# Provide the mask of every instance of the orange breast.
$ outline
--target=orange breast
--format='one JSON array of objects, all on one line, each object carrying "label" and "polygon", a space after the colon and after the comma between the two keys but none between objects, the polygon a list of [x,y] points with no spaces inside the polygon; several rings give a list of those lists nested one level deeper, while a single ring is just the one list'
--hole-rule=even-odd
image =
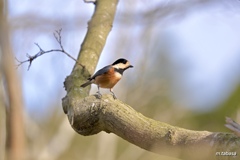
[{"label": "orange breast", "polygon": [[119,73],[114,72],[114,68],[111,68],[108,72],[102,75],[98,76],[95,78],[95,82],[93,82],[99,86],[99,87],[104,88],[113,88],[117,82],[121,79],[121,74]]}]

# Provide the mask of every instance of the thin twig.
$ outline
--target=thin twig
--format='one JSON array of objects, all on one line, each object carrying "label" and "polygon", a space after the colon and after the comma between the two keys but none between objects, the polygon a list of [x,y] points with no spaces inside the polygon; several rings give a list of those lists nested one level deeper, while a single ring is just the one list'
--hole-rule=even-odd
[{"label": "thin twig", "polygon": [[240,137],[240,124],[236,123],[235,121],[228,117],[226,117],[226,122],[225,126],[236,134],[236,135]]},{"label": "thin twig", "polygon": [[68,53],[65,50],[62,44],[61,35],[61,33],[62,29],[58,29],[60,30],[56,30],[53,34],[61,49],[53,49],[45,51],[42,49],[38,43],[35,43],[35,45],[39,48],[39,52],[36,54],[32,56],[27,53],[26,52],[26,57],[29,59],[22,61],[18,60],[15,56],[16,62],[17,60],[19,64],[16,66],[18,67],[22,65],[24,63],[29,62],[28,70],[29,70],[33,61],[34,60],[40,56],[42,56],[44,54],[52,52],[59,52],[63,53],[73,60],[79,65],[84,68],[84,67],[85,66],[80,63],[73,57]]}]

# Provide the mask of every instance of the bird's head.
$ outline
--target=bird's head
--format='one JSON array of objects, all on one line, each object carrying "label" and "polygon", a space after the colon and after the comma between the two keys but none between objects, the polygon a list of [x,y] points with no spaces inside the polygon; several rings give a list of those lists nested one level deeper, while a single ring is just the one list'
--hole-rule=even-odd
[{"label": "bird's head", "polygon": [[121,58],[117,60],[111,65],[116,69],[123,70],[123,71],[129,68],[132,68],[133,67],[128,60],[124,59],[125,58]]}]

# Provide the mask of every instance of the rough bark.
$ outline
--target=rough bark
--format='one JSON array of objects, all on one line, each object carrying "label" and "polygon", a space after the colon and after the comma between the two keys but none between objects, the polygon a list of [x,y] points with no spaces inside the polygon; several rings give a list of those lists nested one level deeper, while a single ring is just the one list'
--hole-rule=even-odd
[{"label": "rough bark", "polygon": [[[216,152],[224,152],[226,151],[236,153],[240,153],[240,138],[233,134],[225,133],[214,133],[206,131],[194,131],[172,126],[168,124],[153,120],[144,116],[119,100],[114,100],[111,95],[106,96],[104,95],[102,99],[98,99],[94,96],[90,96],[80,100],[76,101],[69,111],[68,116],[70,122],[74,130],[80,134],[86,136],[96,134],[102,131],[115,134],[131,143],[136,145],[144,149],[160,154],[188,159],[201,159],[230,158],[227,156],[216,156]],[[240,158],[237,156],[229,156],[232,158]]]}]

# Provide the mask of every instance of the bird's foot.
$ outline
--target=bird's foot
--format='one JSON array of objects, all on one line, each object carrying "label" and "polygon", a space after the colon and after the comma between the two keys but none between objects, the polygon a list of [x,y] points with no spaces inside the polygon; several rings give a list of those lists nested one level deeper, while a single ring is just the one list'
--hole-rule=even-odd
[{"label": "bird's foot", "polygon": [[113,94],[113,98],[116,99],[118,98],[114,95],[116,94]]},{"label": "bird's foot", "polygon": [[117,99],[116,95],[114,93],[111,88],[110,91],[112,94],[114,99]]},{"label": "bird's foot", "polygon": [[116,95],[112,92],[111,92],[113,96],[114,99],[117,99]]},{"label": "bird's foot", "polygon": [[97,92],[96,93],[97,98],[101,99],[102,97],[102,95],[99,91]]}]

